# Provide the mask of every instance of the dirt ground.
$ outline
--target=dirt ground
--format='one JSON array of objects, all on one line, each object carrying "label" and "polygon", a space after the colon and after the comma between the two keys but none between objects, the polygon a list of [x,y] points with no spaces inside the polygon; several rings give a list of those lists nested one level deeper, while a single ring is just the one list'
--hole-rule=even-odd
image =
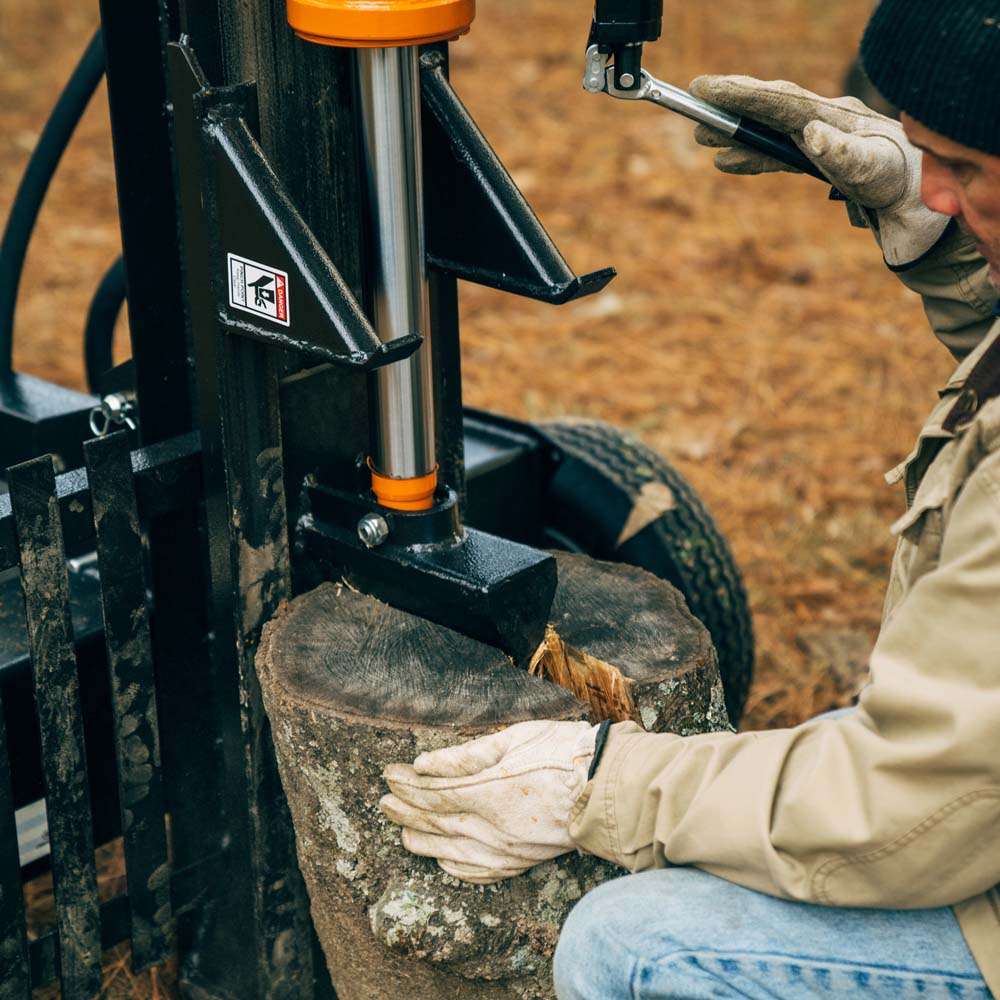
[{"label": "dirt ground", "polygon": [[[575,414],[612,421],[660,451],[694,483],[730,540],[747,581],[756,627],[759,663],[745,724],[757,728],[791,724],[849,700],[852,681],[876,634],[892,546],[887,527],[902,508],[903,496],[887,487],[881,474],[903,458],[953,363],[928,332],[919,303],[888,273],[869,234],[849,228],[842,205],[827,202],[825,187],[806,177],[730,178],[717,173],[686,122],[660,109],[586,94],[579,88],[590,4],[481,0],[473,33],[453,46],[453,79],[459,92],[577,272],[614,264],[619,278],[598,297],[555,309],[468,285],[462,291],[466,401],[528,420]],[[104,95],[93,103],[53,187],[33,242],[17,318],[15,367],[71,386],[82,386],[81,323],[95,283],[118,252],[114,186]],[[837,94],[869,10],[870,0],[718,0],[712,6],[669,4],[663,40],[647,50],[647,67],[679,85],[704,72],[737,72],[792,79],[826,94]],[[45,116],[96,24],[96,0],[4,0],[0,7],[0,218],[4,213]]]}]

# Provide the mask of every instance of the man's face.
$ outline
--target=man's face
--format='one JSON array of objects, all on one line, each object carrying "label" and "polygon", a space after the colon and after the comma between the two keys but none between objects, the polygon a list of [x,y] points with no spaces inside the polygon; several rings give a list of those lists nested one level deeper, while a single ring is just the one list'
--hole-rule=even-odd
[{"label": "man's face", "polygon": [[975,238],[977,249],[990,265],[990,282],[1000,290],[1000,158],[961,145],[925,127],[904,113],[901,122],[910,141],[923,152],[921,195],[924,204],[934,211],[956,217],[961,227]]}]

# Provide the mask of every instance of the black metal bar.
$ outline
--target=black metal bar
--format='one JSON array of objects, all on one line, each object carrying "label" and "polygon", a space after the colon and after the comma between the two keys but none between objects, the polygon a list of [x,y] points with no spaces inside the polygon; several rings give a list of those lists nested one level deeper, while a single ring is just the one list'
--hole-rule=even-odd
[{"label": "black metal bar", "polygon": [[[133,451],[131,458],[135,489],[140,516],[144,520],[196,507],[200,502],[202,478],[199,435],[196,431],[168,441]],[[93,538],[93,515],[88,477],[85,469],[80,468],[56,477],[56,495],[59,502],[64,542],[71,549]],[[13,514],[9,495],[0,493],[0,572],[17,565],[19,557]]]},{"label": "black metal bar", "polygon": [[100,0],[106,56],[108,89],[133,358],[135,363],[141,443],[151,444],[192,430],[192,383],[182,289],[182,279],[165,74],[164,29],[158,0]]},{"label": "black metal bar", "polygon": [[[279,602],[291,596],[290,572],[281,452],[276,352],[241,338],[220,338],[218,368],[205,364],[209,374],[216,374],[220,425],[203,430],[206,452],[222,456],[216,469],[206,462],[206,508],[209,531],[215,635],[212,650],[221,687],[230,678],[217,701],[227,761],[226,810],[232,824],[234,877],[232,904],[223,924],[231,946],[253,949],[244,967],[230,970],[230,982],[246,977],[238,995],[276,1000],[297,1000],[308,996],[312,979],[310,928],[304,888],[296,865],[293,829],[277,772],[269,726],[253,664],[262,626],[276,613]],[[259,419],[248,423],[243,416],[249,406]]]},{"label": "black metal bar", "polygon": [[102,378],[113,366],[113,345],[115,324],[127,294],[124,260],[120,255],[103,277],[94,295],[89,308],[84,331],[84,348],[85,366],[88,388],[91,393],[99,394],[103,391]]},{"label": "black metal bar", "polygon": [[92,496],[99,568],[102,581],[101,597],[116,735],[118,784],[129,902],[131,909],[132,968],[135,972],[161,961],[168,955],[171,914],[158,721],[144,565],[140,522],[134,492],[127,433],[122,432],[86,443],[85,450]]},{"label": "black metal bar", "polygon": [[103,75],[105,58],[102,35],[100,29],[94,35],[61,95],[46,124],[31,157],[10,209],[0,248],[0,373],[11,372],[14,316],[19,285],[26,252],[38,213],[57,167],[74,131]]},{"label": "black metal bar", "polygon": [[213,941],[201,955],[199,975],[222,982],[231,995],[264,1000],[301,1000],[311,994],[313,981],[311,929],[305,890],[296,862],[293,829],[281,786],[254,663],[261,628],[291,594],[289,547],[284,489],[278,381],[281,353],[242,336],[225,336],[212,278],[221,248],[207,226],[213,210],[202,208],[202,179],[213,157],[211,123],[198,121],[195,96],[206,83],[191,49],[171,44],[170,62],[179,163],[188,297],[197,361],[214,634],[211,649],[217,687],[215,703],[227,777],[224,793],[233,861],[230,895],[215,927]]},{"label": "black metal bar", "polygon": [[[218,92],[218,100],[231,102],[210,111],[212,121],[203,123],[203,141],[211,154],[210,168],[202,174],[205,210],[210,216],[217,244],[211,258],[211,271],[219,298],[217,305],[228,331],[303,355],[314,360],[367,370],[409,357],[421,343],[416,333],[382,344],[353,295],[291,201],[250,130],[239,104],[247,88],[233,88]],[[234,302],[234,289],[250,280],[236,278],[234,267],[248,275],[255,262],[263,262],[265,269],[255,268],[262,281],[280,281],[289,309],[275,317],[247,312],[253,303],[249,295],[243,305]],[[183,155],[190,156],[193,152],[186,143]],[[201,101],[206,112],[211,97]]]},{"label": "black metal bar", "polygon": [[425,192],[428,264],[456,277],[555,304],[598,292],[615,276],[614,268],[606,268],[578,278],[568,266],[449,83],[443,52],[431,48],[421,56],[421,83],[424,106],[423,125],[424,174],[428,181]]},{"label": "black metal bar", "polygon": [[457,280],[452,276],[437,271],[428,275],[429,303],[433,325],[435,361],[435,396],[439,481],[454,490],[458,496],[460,509],[464,517],[466,497],[461,370]]},{"label": "black metal bar", "polygon": [[[429,519],[433,514],[397,514],[367,504],[367,509],[377,509],[392,523],[387,543],[369,549],[357,538],[357,512],[366,510],[363,499],[336,495],[318,486],[307,488],[314,511],[300,519],[297,539],[305,555],[315,560],[325,579],[346,578],[364,592],[395,606],[505,650],[519,665],[525,666],[543,638],[556,586],[556,564],[551,554],[466,527],[460,543],[406,544],[415,529],[394,531],[400,521]],[[402,535],[404,544],[393,543],[395,533]],[[353,519],[343,516],[354,509]]]},{"label": "black metal bar", "polygon": [[[460,513],[464,519],[466,495],[458,285],[456,277],[439,270],[430,270],[428,274],[429,307],[433,334],[435,421],[437,429],[437,453],[439,465],[439,481],[456,492],[459,500]],[[449,81],[449,45],[444,41],[433,49],[436,70],[445,81]],[[425,186],[436,183],[436,178],[428,178],[425,171]]]},{"label": "black metal bar", "polygon": [[31,986],[29,957],[14,805],[2,701],[0,701],[0,971],[0,1000],[31,1000]]},{"label": "black metal bar", "polygon": [[81,706],[70,616],[68,580],[52,461],[48,456],[9,469],[9,484],[21,558],[21,575],[33,668],[36,709],[38,713],[61,958],[62,995],[67,1000],[85,1000],[101,990],[102,980],[98,900]]}]

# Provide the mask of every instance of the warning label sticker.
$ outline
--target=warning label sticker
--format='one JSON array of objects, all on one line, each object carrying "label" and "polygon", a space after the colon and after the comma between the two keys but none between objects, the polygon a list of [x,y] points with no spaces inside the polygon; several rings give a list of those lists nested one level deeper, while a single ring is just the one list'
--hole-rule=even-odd
[{"label": "warning label sticker", "polygon": [[229,253],[228,258],[229,284],[229,303],[234,308],[273,320],[286,326],[290,325],[289,313],[288,274],[257,262]]}]

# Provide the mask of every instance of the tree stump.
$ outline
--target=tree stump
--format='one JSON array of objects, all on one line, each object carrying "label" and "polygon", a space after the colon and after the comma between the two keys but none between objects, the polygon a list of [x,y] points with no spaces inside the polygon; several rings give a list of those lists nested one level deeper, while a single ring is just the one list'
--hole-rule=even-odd
[{"label": "tree stump", "polygon": [[[326,583],[291,602],[266,626],[257,662],[281,775],[296,829],[298,860],[310,895],[312,914],[340,1000],[548,1000],[553,997],[550,959],[562,924],[571,907],[588,890],[623,871],[609,863],[574,853],[536,867],[521,877],[488,886],[471,886],[444,874],[433,860],[412,856],[401,847],[398,828],[379,813],[378,800],[387,790],[380,775],[384,766],[527,719],[587,719],[589,709],[568,692],[518,669],[498,650],[336,584]],[[690,734],[726,728],[727,722],[714,649],[707,633],[674,588],[640,569],[558,554],[559,582],[551,619],[564,641],[620,668],[635,684],[633,696],[646,729]]]}]

